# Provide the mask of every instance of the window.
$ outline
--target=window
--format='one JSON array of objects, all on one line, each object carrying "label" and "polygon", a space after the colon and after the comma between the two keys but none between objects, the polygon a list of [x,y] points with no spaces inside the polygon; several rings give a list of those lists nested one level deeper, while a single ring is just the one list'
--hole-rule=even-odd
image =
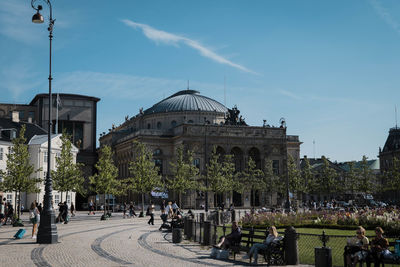
[{"label": "window", "polygon": [[158,174],[161,175],[162,175],[163,171],[163,168],[162,159],[154,159],[155,166],[158,167],[159,171]]},{"label": "window", "polygon": [[188,123],[190,124],[194,123],[193,120],[189,120]]},{"label": "window", "polygon": [[0,148],[0,160],[3,160],[3,155],[4,151],[3,148]]},{"label": "window", "polygon": [[67,195],[67,203],[70,204],[71,202],[71,196],[69,195]]},{"label": "window", "polygon": [[54,202],[57,206],[60,201],[60,197],[57,193],[57,195],[54,195]]},{"label": "window", "polygon": [[149,122],[147,125],[147,129],[151,129],[151,124]]},{"label": "window", "polygon": [[200,159],[197,158],[193,160],[193,165],[199,169],[200,169]]},{"label": "window", "polygon": [[177,123],[174,119],[171,123],[171,126],[174,127],[175,127]]},{"label": "window", "polygon": [[43,160],[45,164],[48,160],[48,152],[46,152],[48,151],[44,152],[44,159]]},{"label": "window", "polygon": [[7,199],[6,202],[12,202],[12,194],[7,194],[7,198],[6,196]]},{"label": "window", "polygon": [[35,112],[31,111],[28,113],[28,118],[30,118],[34,119],[35,115]]},{"label": "window", "polygon": [[161,122],[157,122],[157,129],[161,129],[162,125],[162,123]]},{"label": "window", "polygon": [[24,115],[25,115],[24,111],[19,111],[19,119],[24,119]]},{"label": "window", "polygon": [[279,175],[279,160],[273,160],[272,164],[273,162],[272,166],[274,174]]},{"label": "window", "polygon": [[158,149],[157,149],[155,151],[154,149],[153,156],[163,155],[162,154],[162,150]]}]

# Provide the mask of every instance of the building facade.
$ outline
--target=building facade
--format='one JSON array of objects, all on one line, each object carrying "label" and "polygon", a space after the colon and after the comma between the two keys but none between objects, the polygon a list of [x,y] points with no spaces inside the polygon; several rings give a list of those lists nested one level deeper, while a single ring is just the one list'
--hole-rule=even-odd
[{"label": "building facade", "polygon": [[[286,171],[286,163],[289,152],[298,162],[300,151],[300,142],[298,136],[287,136],[286,128],[283,124],[279,127],[263,126],[247,126],[236,108],[229,110],[222,104],[210,98],[200,95],[198,91],[190,90],[183,90],[157,103],[147,110],[140,110],[137,115],[127,119],[124,123],[117,127],[113,127],[109,132],[100,134],[100,145],[110,145],[115,153],[115,162],[119,170],[119,178],[125,178],[129,176],[129,164],[133,159],[133,141],[143,142],[153,153],[153,158],[163,177],[172,177],[170,164],[174,159],[177,147],[181,145],[194,152],[194,163],[203,175],[214,146],[219,154],[233,154],[236,171],[243,171],[250,157],[255,161],[258,168],[262,168],[266,159],[272,160],[275,173],[283,175]],[[223,202],[227,205],[231,202],[240,207],[248,207],[252,204],[249,190],[241,194],[235,192],[217,198],[218,203],[214,203],[214,197],[210,193],[208,201],[211,207]],[[205,193],[194,191],[185,195],[183,201],[184,207],[199,207],[205,203]],[[265,203],[268,199],[263,192],[257,192],[255,202],[256,206],[281,204],[276,199],[271,203]],[[137,201],[137,196],[130,194],[128,198],[133,201]]]},{"label": "building facade", "polygon": [[[87,178],[95,173],[94,165],[97,161],[96,142],[97,112],[97,102],[101,100],[95,97],[73,94],[52,94],[53,103],[52,109],[52,133],[60,133],[64,130],[73,137],[73,143],[79,150],[77,158],[77,162],[84,164],[84,176]],[[30,103],[26,105],[18,104],[14,104],[0,103],[0,118],[17,119],[22,122],[34,123],[47,130],[49,121],[48,119],[49,103],[48,94],[39,94],[34,97]],[[82,203],[87,203],[86,198],[78,194],[78,202],[76,207],[80,208]]]}]

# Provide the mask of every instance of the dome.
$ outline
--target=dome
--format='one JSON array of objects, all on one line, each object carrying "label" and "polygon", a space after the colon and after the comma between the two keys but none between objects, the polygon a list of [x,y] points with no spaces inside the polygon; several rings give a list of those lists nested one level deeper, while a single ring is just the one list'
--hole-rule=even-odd
[{"label": "dome", "polygon": [[222,113],[226,113],[228,111],[226,107],[217,101],[207,97],[200,95],[198,91],[192,90],[184,90],[178,92],[154,105],[150,108],[144,111],[145,115],[157,113],[171,112],[190,111],[214,111]]}]

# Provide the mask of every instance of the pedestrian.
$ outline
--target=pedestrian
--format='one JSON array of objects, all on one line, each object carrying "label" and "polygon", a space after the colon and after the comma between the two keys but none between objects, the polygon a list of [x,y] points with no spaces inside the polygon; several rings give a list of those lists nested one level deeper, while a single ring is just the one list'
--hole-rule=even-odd
[{"label": "pedestrian", "polygon": [[126,218],[127,205],[125,201],[123,204],[122,210],[123,208],[123,218]]},{"label": "pedestrian", "polygon": [[89,205],[89,211],[88,215],[92,215],[91,214],[95,215],[94,209],[94,205],[93,200],[90,200],[88,207]]},{"label": "pedestrian", "polygon": [[174,214],[176,214],[176,212],[179,208],[175,200],[172,205],[172,209]]},{"label": "pedestrian", "polygon": [[67,224],[69,220],[68,211],[68,206],[66,201],[64,201],[63,208],[63,213],[62,213],[64,224]]},{"label": "pedestrian", "polygon": [[168,216],[168,218],[172,218],[173,217],[172,202],[170,201],[166,207],[166,211],[165,211]]},{"label": "pedestrian", "polygon": [[3,225],[7,225],[6,224],[8,220],[9,218],[12,225],[13,221],[13,218],[14,210],[12,205],[9,201],[7,204],[7,210],[5,220]]},{"label": "pedestrian", "polygon": [[42,203],[39,203],[39,205],[37,207],[40,214],[42,211]]},{"label": "pedestrian", "polygon": [[134,203],[132,202],[130,202],[129,211],[129,216],[131,217],[136,216],[136,214],[134,208]]},{"label": "pedestrian", "polygon": [[161,205],[160,206],[161,214],[165,214],[165,210],[166,206],[165,199],[163,199]]},{"label": "pedestrian", "polygon": [[33,224],[32,233],[32,239],[36,239],[36,235],[38,223],[40,222],[40,214],[37,208],[35,203],[33,202],[32,201],[29,213],[31,223]]},{"label": "pedestrian", "polygon": [[148,212],[147,212],[150,217],[150,218],[148,222],[149,226],[150,224],[154,225],[154,206],[151,201],[150,204],[148,207]]},{"label": "pedestrian", "polygon": [[5,218],[5,204],[1,198],[0,199],[0,226],[1,226]]},{"label": "pedestrian", "polygon": [[74,217],[75,215],[75,208],[73,202],[71,202],[71,207],[70,208],[71,212],[71,216]]},{"label": "pedestrian", "polygon": [[21,205],[21,209],[20,212],[21,210],[21,215],[23,215],[24,207],[24,205]]}]

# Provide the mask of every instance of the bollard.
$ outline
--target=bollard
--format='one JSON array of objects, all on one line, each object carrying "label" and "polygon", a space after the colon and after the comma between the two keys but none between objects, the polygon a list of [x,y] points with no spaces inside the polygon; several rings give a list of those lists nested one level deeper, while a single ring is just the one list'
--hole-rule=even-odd
[{"label": "bollard", "polygon": [[332,267],[332,253],[331,248],[325,247],[321,247],[319,248],[315,248],[315,267]]},{"label": "bollard", "polygon": [[211,222],[209,221],[204,221],[204,229],[203,236],[204,234],[203,239],[203,245],[207,246],[211,245]]},{"label": "bollard", "polygon": [[193,230],[193,218],[192,220],[191,218],[187,220],[187,231],[186,238],[190,240],[192,238]]},{"label": "bollard", "polygon": [[284,241],[285,247],[285,257],[286,265],[296,265],[299,263],[298,250],[298,246],[297,235],[296,231],[294,227],[290,226],[285,231],[285,243]]},{"label": "bollard", "polygon": [[175,243],[181,243],[182,239],[182,229],[180,228],[173,228],[172,231],[172,242]]},{"label": "bollard", "polygon": [[202,224],[205,220],[205,213],[200,213],[200,221]]}]

